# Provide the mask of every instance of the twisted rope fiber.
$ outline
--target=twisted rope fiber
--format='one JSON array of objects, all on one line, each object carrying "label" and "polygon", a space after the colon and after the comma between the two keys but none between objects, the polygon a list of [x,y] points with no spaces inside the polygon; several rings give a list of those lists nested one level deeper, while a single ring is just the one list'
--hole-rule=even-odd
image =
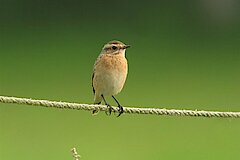
[{"label": "twisted rope fiber", "polygon": [[[145,114],[160,115],[179,116],[183,116],[204,117],[215,117],[234,118],[240,118],[240,112],[227,112],[211,111],[207,111],[187,110],[165,109],[155,108],[140,108],[124,107],[124,113],[133,114]],[[76,103],[62,102],[61,102],[45,100],[37,100],[26,98],[21,98],[4,96],[0,96],[0,102],[3,103],[8,103],[21,104],[37,106],[49,107],[65,109],[69,109],[86,110],[91,111],[95,110],[104,111],[108,111],[108,107],[104,105],[83,104]],[[118,107],[113,107],[113,112],[118,113]]]},{"label": "twisted rope fiber", "polygon": [[81,157],[77,152],[76,148],[72,148],[71,150],[73,158],[75,159],[73,160],[80,160]]}]

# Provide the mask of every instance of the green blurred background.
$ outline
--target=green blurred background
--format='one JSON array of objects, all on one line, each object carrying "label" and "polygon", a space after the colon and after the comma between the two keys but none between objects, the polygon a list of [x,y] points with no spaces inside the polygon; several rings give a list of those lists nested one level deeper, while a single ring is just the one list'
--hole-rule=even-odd
[{"label": "green blurred background", "polygon": [[[240,111],[240,4],[238,0],[197,0],[131,1],[124,0],[116,1],[44,0],[0,0],[0,95],[85,103],[93,103],[93,97],[91,83],[92,66],[102,47],[107,42],[114,39],[120,40],[133,46],[127,52],[127,58],[129,62],[129,75],[124,89],[117,97],[124,106],[133,106],[226,111]],[[72,159],[70,149],[75,146],[84,160],[105,159],[119,159],[157,160],[161,159],[176,160],[182,159],[189,160],[232,160],[240,159],[240,119],[178,117],[139,115],[123,115],[119,118],[101,113],[93,117],[90,112],[26,106],[21,105],[0,104],[0,160],[54,159],[63,160]],[[112,99],[108,98],[113,105]]]}]

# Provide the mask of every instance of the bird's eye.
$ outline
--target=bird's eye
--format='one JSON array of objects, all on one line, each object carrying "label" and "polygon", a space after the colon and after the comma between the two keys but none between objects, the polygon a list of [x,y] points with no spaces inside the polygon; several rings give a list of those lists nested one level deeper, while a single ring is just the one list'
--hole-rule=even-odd
[{"label": "bird's eye", "polygon": [[118,48],[116,46],[112,46],[112,49],[115,50]]}]

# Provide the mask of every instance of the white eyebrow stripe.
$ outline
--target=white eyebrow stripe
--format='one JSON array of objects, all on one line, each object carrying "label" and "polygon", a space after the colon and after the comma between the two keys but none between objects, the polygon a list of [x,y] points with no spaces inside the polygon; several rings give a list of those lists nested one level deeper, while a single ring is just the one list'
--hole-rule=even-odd
[{"label": "white eyebrow stripe", "polygon": [[118,45],[108,44],[106,45],[105,45],[104,49],[110,49],[114,46],[116,46],[118,48],[120,47]]}]

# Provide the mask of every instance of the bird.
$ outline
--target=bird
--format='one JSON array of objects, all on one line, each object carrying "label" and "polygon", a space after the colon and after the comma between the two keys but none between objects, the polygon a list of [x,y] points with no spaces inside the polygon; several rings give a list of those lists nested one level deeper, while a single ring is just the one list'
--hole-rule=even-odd
[{"label": "bird", "polygon": [[[128,69],[128,62],[125,56],[126,50],[131,45],[127,45],[120,41],[116,40],[113,40],[107,43],[106,43],[102,49],[100,54],[96,60],[93,68],[92,81],[92,85],[94,96],[94,104],[101,104],[103,99],[105,104],[109,109],[109,115],[111,115],[112,109],[111,105],[107,102],[105,98],[106,96],[110,96],[114,99],[117,104],[119,111],[118,118],[124,111],[124,110],[122,106],[119,102],[115,97],[122,89],[124,86],[127,77]],[[98,112],[97,110],[94,110],[93,113],[94,114]]]}]

